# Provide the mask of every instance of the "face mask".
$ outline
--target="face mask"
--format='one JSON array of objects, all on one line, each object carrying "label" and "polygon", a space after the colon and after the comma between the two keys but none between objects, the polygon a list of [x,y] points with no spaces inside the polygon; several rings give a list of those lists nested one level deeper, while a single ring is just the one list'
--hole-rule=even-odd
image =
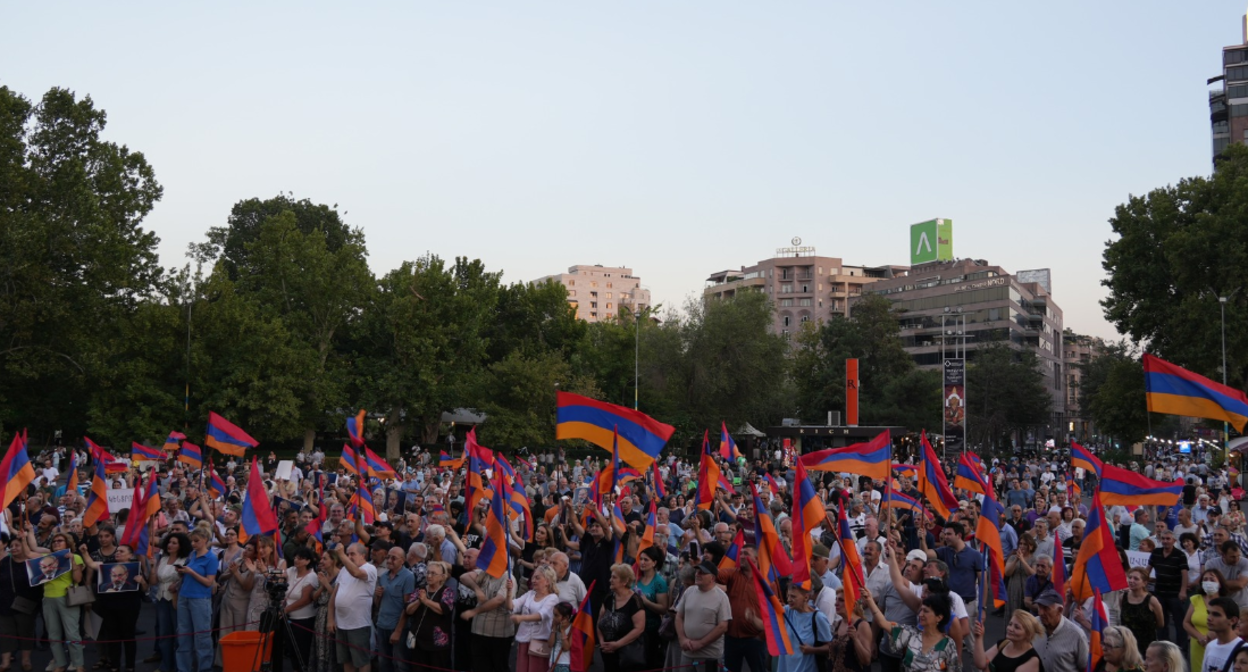
[{"label": "face mask", "polygon": [[1201,584],[1203,590],[1206,595],[1215,595],[1219,592],[1220,585],[1217,581],[1203,581]]}]

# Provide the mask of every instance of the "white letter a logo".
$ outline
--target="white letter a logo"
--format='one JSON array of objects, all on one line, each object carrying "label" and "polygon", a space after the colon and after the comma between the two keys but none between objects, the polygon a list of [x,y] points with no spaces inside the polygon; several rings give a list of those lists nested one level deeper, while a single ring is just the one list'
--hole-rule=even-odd
[{"label": "white letter a logo", "polygon": [[920,254],[925,246],[928,253],[933,252],[926,231],[922,232],[914,253],[916,255]]}]

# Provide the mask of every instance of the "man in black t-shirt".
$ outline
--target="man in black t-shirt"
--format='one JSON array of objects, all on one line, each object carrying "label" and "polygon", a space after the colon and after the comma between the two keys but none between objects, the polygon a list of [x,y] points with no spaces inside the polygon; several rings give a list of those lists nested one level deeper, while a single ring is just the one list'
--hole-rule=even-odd
[{"label": "man in black t-shirt", "polygon": [[580,516],[572,516],[572,523],[579,539],[579,547],[582,557],[582,563],[579,575],[588,590],[592,584],[590,601],[593,616],[596,622],[599,610],[608,591],[610,568],[614,561],[613,529],[596,508],[591,505],[588,508],[592,517],[587,527],[580,526]]},{"label": "man in black t-shirt", "polygon": [[[1183,623],[1187,609],[1188,561],[1186,555],[1175,547],[1175,539],[1172,531],[1166,530],[1160,533],[1162,546],[1154,550],[1149,558],[1149,568],[1157,574],[1153,593],[1161,603],[1165,616],[1165,625],[1157,633],[1158,639],[1172,641],[1178,644],[1186,652],[1188,638],[1184,636]],[[1172,636],[1168,634],[1171,627],[1176,630]]]}]

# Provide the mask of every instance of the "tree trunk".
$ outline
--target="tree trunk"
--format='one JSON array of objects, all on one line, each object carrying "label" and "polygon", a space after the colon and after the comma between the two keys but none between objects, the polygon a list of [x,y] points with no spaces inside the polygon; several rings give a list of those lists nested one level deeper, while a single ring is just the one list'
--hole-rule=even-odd
[{"label": "tree trunk", "polygon": [[303,444],[304,450],[311,453],[314,448],[316,433],[315,429],[310,428],[305,430],[305,434]]},{"label": "tree trunk", "polygon": [[395,406],[390,409],[386,419],[386,457],[387,461],[392,462],[400,458],[401,449],[400,440],[402,436],[404,428],[402,422],[401,407]]}]

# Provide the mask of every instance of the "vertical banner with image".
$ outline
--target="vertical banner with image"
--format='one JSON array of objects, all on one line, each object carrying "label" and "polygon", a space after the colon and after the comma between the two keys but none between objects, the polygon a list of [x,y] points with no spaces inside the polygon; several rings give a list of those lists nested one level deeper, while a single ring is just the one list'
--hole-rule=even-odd
[{"label": "vertical banner with image", "polygon": [[948,358],[943,361],[943,407],[944,443],[945,456],[965,449],[966,404],[965,359]]}]

